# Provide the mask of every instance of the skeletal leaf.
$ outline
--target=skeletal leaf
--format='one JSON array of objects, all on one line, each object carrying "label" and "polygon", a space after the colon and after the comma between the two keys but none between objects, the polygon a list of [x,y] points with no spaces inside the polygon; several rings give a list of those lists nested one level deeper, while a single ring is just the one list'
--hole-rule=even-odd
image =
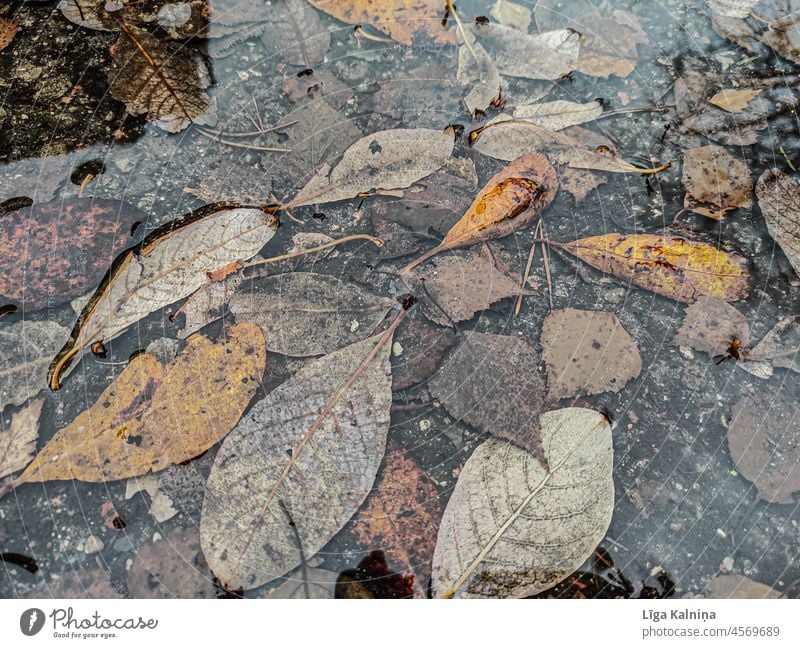
[{"label": "skeletal leaf", "polygon": [[515,119],[532,123],[552,131],[557,131],[567,127],[592,121],[601,115],[603,111],[602,105],[597,101],[593,101],[585,103],[580,103],[562,100],[541,103],[525,104],[516,107],[513,114]]},{"label": "skeletal leaf", "polygon": [[750,279],[747,259],[732,252],[725,252],[705,243],[683,239],[678,237],[653,234],[630,234],[612,233],[578,240],[562,245],[564,249],[595,268],[614,275],[646,289],[686,303],[692,303],[705,296],[734,301],[748,296]]},{"label": "skeletal leaf", "polygon": [[322,62],[331,44],[331,33],[322,25],[318,14],[303,0],[274,0],[266,15],[267,22],[262,37],[263,43],[270,49],[279,51],[283,60],[292,65],[299,65],[310,68]]},{"label": "skeletal leaf", "polygon": [[741,112],[748,106],[751,101],[761,93],[762,89],[723,89],[710,98],[710,103],[728,112],[735,113]]},{"label": "skeletal leaf", "polygon": [[772,169],[764,172],[756,183],[756,194],[759,206],[764,216],[769,233],[782,249],[786,255],[795,271],[800,275],[800,186],[795,178],[777,169]]},{"label": "skeletal leaf", "polygon": [[428,383],[429,392],[456,418],[480,430],[512,442],[544,460],[539,429],[539,416],[544,405],[545,385],[544,377],[538,372],[539,356],[535,349],[517,337],[469,331],[464,333],[459,345]]},{"label": "skeletal leaf", "polygon": [[743,347],[747,347],[749,340],[749,326],[746,318],[737,310],[725,301],[719,299],[707,298],[696,302],[686,308],[686,314],[682,324],[674,339],[674,344],[688,347],[707,354],[712,357],[726,355],[734,339],[738,339]]},{"label": "skeletal leaf", "polygon": [[234,262],[250,259],[273,237],[278,225],[277,219],[258,208],[240,208],[210,205],[166,224],[146,237],[142,243],[118,256],[101,284],[79,316],[69,340],[51,363],[49,381],[52,389],[58,389],[61,376],[73,358],[94,342],[107,342],[119,335],[129,326],[156,310],[188,296],[210,281],[208,274]]},{"label": "skeletal leaf", "polygon": [[782,597],[781,593],[766,585],[752,580],[744,576],[733,574],[721,574],[714,577],[704,588],[704,598],[715,599],[778,599]]},{"label": "skeletal leaf", "polygon": [[0,413],[9,405],[18,405],[35,396],[47,386],[47,367],[52,357],[69,336],[69,330],[54,322],[24,320],[0,327],[0,403]]},{"label": "skeletal leaf", "polygon": [[[55,434],[15,483],[76,479],[91,482],[102,482],[144,475],[190,459],[203,453],[226,435],[238,421],[259,385],[265,367],[266,353],[263,335],[255,324],[243,323],[228,328],[226,337],[215,344],[200,334],[189,338],[186,348],[166,367],[147,354],[137,355],[91,407]],[[213,394],[213,404],[207,400]]]},{"label": "skeletal leaf", "polygon": [[541,337],[542,357],[547,365],[548,397],[557,400],[582,394],[591,395],[606,392],[618,393],[628,381],[640,375],[642,365],[641,358],[636,344],[613,313],[566,308],[553,311],[543,320]]},{"label": "skeletal leaf", "polygon": [[347,149],[339,163],[331,170],[324,165],[285,207],[294,207],[308,204],[332,202],[349,199],[359,194],[379,189],[392,189],[405,188],[438,170],[452,154],[454,139],[453,129],[441,130],[421,129],[394,129],[382,131],[362,137]]},{"label": "skeletal leaf", "polygon": [[785,387],[770,392],[760,399],[747,395],[733,407],[727,435],[731,455],[739,472],[755,485],[760,498],[773,503],[794,504],[792,494],[800,490],[800,413],[797,401],[785,393]]},{"label": "skeletal leaf", "polygon": [[696,213],[718,220],[722,218],[727,211],[738,208],[748,208],[752,206],[752,185],[749,168],[743,160],[735,157],[722,147],[715,145],[705,146],[684,151],[683,182],[687,192],[684,199],[684,207]]},{"label": "skeletal leaf", "polygon": [[526,6],[507,0],[497,0],[490,10],[490,15],[503,25],[515,28],[523,32],[528,32],[532,17],[531,10]]},{"label": "skeletal leaf", "polygon": [[0,432],[0,479],[25,468],[36,453],[36,444],[39,434],[39,420],[44,402],[44,398],[38,398],[31,401],[22,409],[12,414],[8,420],[2,418]]},{"label": "skeletal leaf", "polygon": [[500,73],[493,59],[480,43],[473,41],[470,46],[462,44],[459,49],[457,79],[460,83],[469,85],[470,89],[462,101],[470,114],[485,110],[502,94]]},{"label": "skeletal leaf", "polygon": [[789,317],[781,321],[754,346],[746,354],[746,360],[739,363],[739,366],[752,374],[762,378],[767,378],[772,375],[773,367],[790,369],[800,374],[800,315],[793,317]]},{"label": "skeletal leaf", "polygon": [[263,329],[269,351],[291,356],[322,355],[369,337],[395,302],[391,299],[376,297],[359,287],[328,275],[303,272],[294,272],[273,276],[242,284],[230,300],[229,307],[237,320],[254,322]]},{"label": "skeletal leaf", "polygon": [[[391,407],[390,340],[383,335],[358,342],[311,362],[253,406],[218,451],[208,482],[201,522],[201,542],[211,569],[226,587],[251,589],[285,574],[301,563],[300,537],[305,556],[316,554],[351,517],[369,493],[385,450]],[[296,525],[290,528],[287,512]]]},{"label": "skeletal leaf", "polygon": [[561,581],[579,567],[603,538],[610,523],[614,505],[613,456],[610,424],[599,412],[580,408],[567,408],[541,414],[542,441],[548,469],[529,453],[505,441],[490,439],[477,448],[463,468],[444,515],[439,531],[433,564],[432,588],[435,597],[477,598],[482,597],[521,598],[541,592]]},{"label": "skeletal leaf", "polygon": [[124,27],[114,48],[114,60],[109,72],[109,85],[111,95],[125,104],[129,113],[133,115],[145,114],[161,128],[172,133],[179,132],[192,123],[213,124],[216,120],[210,108],[210,99],[204,90],[212,83],[204,62],[189,49],[156,38],[144,29],[128,25]]}]

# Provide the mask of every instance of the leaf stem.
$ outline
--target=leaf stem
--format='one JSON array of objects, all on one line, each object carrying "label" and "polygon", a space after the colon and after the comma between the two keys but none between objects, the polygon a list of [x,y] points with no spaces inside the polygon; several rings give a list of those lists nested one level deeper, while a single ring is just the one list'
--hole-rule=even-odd
[{"label": "leaf stem", "polygon": [[380,247],[384,244],[381,239],[365,234],[356,234],[337,239],[321,245],[306,249],[277,256],[259,260],[248,263],[242,265],[242,269],[262,265],[273,263],[310,254],[337,246],[348,241],[359,240],[367,240]]}]

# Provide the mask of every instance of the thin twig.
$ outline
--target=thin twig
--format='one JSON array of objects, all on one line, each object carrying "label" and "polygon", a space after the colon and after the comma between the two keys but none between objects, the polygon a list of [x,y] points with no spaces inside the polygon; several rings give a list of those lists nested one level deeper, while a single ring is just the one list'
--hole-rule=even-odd
[{"label": "thin twig", "polygon": [[540,219],[533,233],[534,241],[531,245],[524,273],[520,285],[519,292],[516,298],[514,312],[515,316],[519,315],[521,308],[524,288],[529,278],[530,272],[535,255],[536,244],[535,239],[537,238],[543,238],[541,220]]},{"label": "thin twig", "polygon": [[652,112],[663,113],[668,111],[667,106],[656,106],[652,105],[650,106],[645,106],[628,108],[613,110],[601,113],[596,119],[613,116],[642,112]]},{"label": "thin twig", "polygon": [[206,132],[202,129],[198,128],[197,130],[203,135],[219,143],[236,148],[241,148],[251,150],[256,150],[265,152],[286,153],[290,152],[290,149],[273,147],[266,147],[253,144],[245,144],[221,138]]},{"label": "thin twig", "polygon": [[297,120],[287,123],[261,129],[256,131],[244,132],[231,132],[219,131],[203,127],[196,127],[197,130],[210,137],[244,138],[257,136],[276,131],[276,130],[297,124]]},{"label": "thin twig", "polygon": [[457,29],[461,35],[465,45],[475,61],[479,63],[478,57],[469,40],[468,39],[466,31],[454,6],[451,0],[446,0],[447,8],[453,17],[457,27]]},{"label": "thin twig", "polygon": [[[542,247],[542,252],[548,289],[548,296],[550,311],[554,310],[553,294],[553,290],[551,270],[549,258],[549,253],[547,245],[543,244]],[[540,220],[542,239],[547,240],[546,233],[544,229],[544,225],[542,220]]]},{"label": "thin twig", "polygon": [[356,234],[337,239],[333,241],[314,247],[265,259],[262,259],[245,264],[243,264],[242,269],[281,261],[309,254],[333,247],[338,246],[339,244],[354,240],[368,240],[380,248],[384,243],[381,239],[365,234]]}]

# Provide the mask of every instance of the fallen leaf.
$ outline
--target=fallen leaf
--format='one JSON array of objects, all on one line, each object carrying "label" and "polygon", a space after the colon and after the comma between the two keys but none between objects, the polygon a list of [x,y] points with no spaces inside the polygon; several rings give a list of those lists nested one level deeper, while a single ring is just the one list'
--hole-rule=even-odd
[{"label": "fallen leaf", "polygon": [[137,548],[133,561],[126,575],[127,588],[133,598],[163,598],[192,599],[215,598],[216,589],[200,548],[199,534],[196,527],[175,527],[165,534],[163,538],[148,542]]},{"label": "fallen leaf", "polygon": [[453,129],[440,130],[421,129],[393,129],[371,134],[361,138],[345,151],[339,163],[330,171],[324,165],[285,207],[290,208],[308,204],[332,202],[349,199],[359,194],[379,189],[394,189],[407,187],[438,170],[452,154],[454,139]]},{"label": "fallen leaf", "polygon": [[579,395],[591,395],[605,392],[618,393],[630,380],[639,376],[642,366],[640,354],[635,342],[613,313],[567,308],[553,311],[544,318],[541,335],[542,357],[547,366],[548,397],[554,401]]},{"label": "fallen leaf", "polygon": [[188,188],[183,190],[194,195],[208,203],[227,202],[247,205],[270,204],[271,182],[262,171],[255,166],[224,160],[225,161],[202,180],[197,188]]},{"label": "fallen leaf", "polygon": [[[310,68],[322,62],[331,45],[331,35],[327,28],[323,26],[317,13],[303,0],[273,0],[265,14],[266,22],[261,38],[268,51],[279,52],[281,57],[286,63]],[[263,6],[260,11],[264,11]]]},{"label": "fallen leaf", "polygon": [[131,245],[130,227],[138,221],[147,221],[146,215],[131,205],[120,201],[87,198],[83,199],[67,199],[38,204],[8,213],[0,219],[0,297],[22,306],[28,311],[57,306],[96,288],[115,255]]},{"label": "fallen leaf", "polygon": [[797,401],[787,395],[780,388],[771,391],[762,398],[746,395],[733,407],[727,434],[731,455],[740,474],[755,485],[758,497],[771,503],[794,504],[792,494],[800,490],[800,414]]},{"label": "fallen leaf", "polygon": [[792,3],[794,11],[776,20],[769,23],[769,29],[762,34],[762,41],[780,55],[796,63],[800,63],[800,44],[800,15],[796,3]]},{"label": "fallen leaf", "polygon": [[769,233],[785,253],[796,273],[800,274],[800,185],[794,177],[777,169],[772,169],[764,172],[757,181],[755,190],[759,206],[766,222]]},{"label": "fallen leaf", "polygon": [[530,9],[522,5],[506,0],[497,0],[489,11],[490,15],[501,24],[510,27],[517,29],[523,32],[528,32],[530,24],[532,20],[532,14]]},{"label": "fallen leaf", "polygon": [[539,428],[539,416],[544,405],[545,379],[538,369],[540,359],[536,350],[518,337],[468,331],[463,333],[462,340],[427,384],[430,394],[441,403],[453,417],[472,426],[481,432],[490,433],[524,448],[544,461]]},{"label": "fallen leaf", "polygon": [[463,101],[468,112],[472,115],[484,111],[502,94],[500,73],[493,59],[481,44],[473,40],[469,46],[462,44],[459,49],[457,76],[457,81],[470,87]]},{"label": "fallen leaf", "polygon": [[335,590],[337,578],[337,573],[324,569],[306,566],[305,570],[300,568],[288,575],[282,583],[264,593],[261,598],[278,599],[335,599]]},{"label": "fallen leaf", "polygon": [[749,340],[749,325],[746,317],[728,303],[720,299],[706,298],[687,307],[683,322],[673,341],[675,345],[686,346],[714,357],[727,355],[729,349],[734,338],[740,340],[742,347],[747,347]]},{"label": "fallen leaf", "polygon": [[47,386],[47,368],[53,355],[69,336],[69,330],[54,322],[24,320],[4,325],[0,330],[0,400],[0,414],[9,405],[19,405],[34,397]]},{"label": "fallen leaf", "polygon": [[[138,354],[93,405],[56,433],[14,484],[73,479],[99,483],[144,475],[190,459],[201,454],[227,435],[238,421],[257,389],[264,371],[266,353],[262,331],[254,324],[242,323],[228,328],[226,337],[215,344],[199,334],[191,337],[183,351],[166,367],[147,354]],[[210,393],[214,395],[212,407],[208,401]]]},{"label": "fallen leaf", "polygon": [[392,299],[375,296],[356,285],[345,282],[333,276],[314,273],[294,272],[269,277],[242,284],[230,299],[229,308],[238,321],[254,322],[262,328],[270,352],[299,357],[325,354],[370,336],[396,302]]},{"label": "fallen leaf", "polygon": [[793,317],[789,317],[779,322],[754,346],[746,353],[745,360],[737,365],[756,376],[763,378],[771,377],[773,367],[790,369],[800,374],[800,315]]},{"label": "fallen leaf", "polygon": [[723,89],[710,98],[710,103],[728,112],[735,113],[741,112],[746,109],[750,102],[761,93],[762,89]]},{"label": "fallen leaf", "polygon": [[653,234],[630,234],[613,233],[581,239],[563,245],[564,250],[603,272],[610,273],[648,290],[690,304],[705,296],[734,301],[745,298],[749,293],[750,276],[747,259],[734,253],[725,252],[705,243],[687,240],[679,237]]},{"label": "fallen leaf", "polygon": [[395,349],[401,349],[400,353],[393,353],[393,391],[404,389],[428,379],[438,368],[444,355],[457,341],[456,336],[451,329],[441,329],[430,325],[421,320],[407,318],[398,330],[394,342]]},{"label": "fallen leaf", "polygon": [[523,104],[516,107],[513,114],[515,120],[523,120],[553,131],[561,130],[567,127],[593,121],[603,113],[603,107],[597,100],[585,103],[580,103],[562,100],[541,103]]},{"label": "fallen leaf", "polygon": [[[162,523],[177,515],[179,511],[174,507],[173,503],[169,497],[160,491],[159,484],[159,474],[149,474],[144,476],[131,478],[126,482],[125,500],[129,500],[141,492],[146,492],[150,497],[150,503],[148,511],[157,523]],[[171,466],[166,471],[176,467]]]},{"label": "fallen leaf", "polygon": [[406,576],[393,572],[389,568],[384,551],[376,550],[371,552],[361,560],[355,569],[349,569],[342,572],[338,576],[334,595],[338,599],[400,599],[413,598],[414,593],[413,589],[414,575]]},{"label": "fallen leaf", "polygon": [[541,414],[541,425],[544,454],[551,468],[547,469],[529,453],[505,441],[491,438],[478,447],[464,466],[446,509],[439,531],[433,564],[432,590],[435,597],[475,598],[479,597],[516,598],[531,596],[552,587],[575,571],[592,553],[606,533],[614,509],[613,457],[611,427],[601,413],[581,408],[567,408]]},{"label": "fallen leaf", "polygon": [[191,294],[210,281],[208,274],[235,261],[244,261],[256,255],[274,235],[278,225],[278,219],[259,208],[241,208],[211,205],[190,213],[155,230],[138,245],[120,254],[115,260],[103,281],[79,316],[69,340],[51,363],[49,380],[51,389],[58,389],[62,375],[76,356],[80,356],[85,348],[98,341],[107,342],[121,334],[127,327],[159,309]]},{"label": "fallen leaf", "polygon": [[0,52],[11,44],[18,30],[19,26],[18,22],[7,18],[0,18]]},{"label": "fallen leaf", "polygon": [[223,282],[210,282],[202,286],[181,306],[180,311],[183,317],[182,325],[177,334],[178,338],[182,340],[187,338],[194,333],[202,329],[209,324],[222,318],[226,314],[229,300],[236,289],[245,279],[240,273],[226,277]]},{"label": "fallen leaf", "polygon": [[[203,551],[213,572],[228,589],[251,589],[283,575],[301,564],[301,552],[312,557],[340,530],[362,504],[373,485],[386,445],[391,407],[390,339],[383,334],[340,349],[302,367],[290,379],[276,388],[251,408],[220,448],[208,480],[200,528]],[[291,528],[287,512],[296,524]]]},{"label": "fallen leaf", "polygon": [[752,580],[744,576],[731,574],[722,574],[716,576],[705,585],[703,598],[714,599],[778,599],[783,597],[781,593],[766,585]]},{"label": "fallen leaf", "polygon": [[39,434],[39,420],[44,402],[44,398],[38,398],[31,401],[22,409],[12,414],[10,420],[0,419],[1,426],[0,431],[0,479],[25,468],[36,453],[36,444]]},{"label": "fallen leaf", "polygon": [[686,192],[684,200],[684,207],[694,212],[720,221],[727,211],[739,208],[750,208],[752,204],[752,183],[748,166],[744,161],[731,155],[725,148],[715,145],[684,150],[683,181]]},{"label": "fallen leaf", "polygon": [[211,84],[211,79],[204,62],[191,50],[173,43],[157,39],[146,30],[130,25],[124,25],[114,49],[114,57],[109,73],[109,91],[114,98],[123,102],[131,115],[147,114],[148,118],[167,132],[176,133],[193,123],[213,125],[216,120],[209,97],[204,90]]},{"label": "fallen leaf", "polygon": [[760,0],[705,0],[710,10],[715,14],[730,18],[745,18],[749,16],[752,9]]},{"label": "fallen leaf", "polygon": [[414,593],[416,598],[426,598],[426,591],[431,572],[431,563],[436,540],[436,532],[444,510],[435,482],[399,444],[390,439],[384,461],[374,487],[355,516],[349,531],[359,543],[368,549],[379,548],[384,552],[388,564],[398,572],[414,574]]}]

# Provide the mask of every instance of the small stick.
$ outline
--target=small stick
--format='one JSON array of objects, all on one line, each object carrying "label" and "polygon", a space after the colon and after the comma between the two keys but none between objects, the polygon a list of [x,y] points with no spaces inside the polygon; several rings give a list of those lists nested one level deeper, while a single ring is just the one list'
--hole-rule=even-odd
[{"label": "small stick", "polygon": [[243,265],[242,269],[281,261],[309,254],[333,247],[337,246],[342,243],[354,240],[367,240],[380,247],[384,244],[381,239],[365,234],[356,234],[337,239],[333,241],[307,249],[255,261]]},{"label": "small stick", "polygon": [[244,138],[249,137],[255,137],[297,124],[298,120],[287,122],[287,123],[261,129],[256,131],[242,132],[225,132],[202,127],[197,127],[197,130],[210,137]]},{"label": "small stick", "polygon": [[475,61],[478,62],[478,57],[467,36],[466,31],[454,6],[451,0],[446,0],[447,9],[453,17],[456,24],[457,28],[461,35],[465,45]]},{"label": "small stick", "polygon": [[219,143],[236,148],[241,148],[251,150],[255,150],[267,152],[286,153],[290,152],[291,149],[272,147],[266,147],[253,144],[245,144],[217,137],[204,132],[202,129],[198,129],[198,132],[211,139]]},{"label": "small stick", "polygon": [[[546,277],[548,288],[548,296],[550,311],[554,310],[553,295],[553,291],[551,269],[549,259],[549,252],[546,245],[542,244],[542,252]],[[540,218],[541,234],[543,239],[547,240],[543,222]]]},{"label": "small stick", "polygon": [[[528,280],[535,254],[536,242],[531,244],[526,266],[520,285],[519,293],[516,298],[514,312],[515,316],[518,316],[520,312],[523,298],[523,293],[524,287]],[[534,239],[537,237],[541,238],[543,236],[542,229],[541,218],[534,231]]]},{"label": "small stick", "polygon": [[386,38],[371,34],[364,30],[360,25],[356,25],[354,29],[355,34],[357,39],[362,37],[368,40],[381,43],[394,44],[396,43],[392,39]]}]

